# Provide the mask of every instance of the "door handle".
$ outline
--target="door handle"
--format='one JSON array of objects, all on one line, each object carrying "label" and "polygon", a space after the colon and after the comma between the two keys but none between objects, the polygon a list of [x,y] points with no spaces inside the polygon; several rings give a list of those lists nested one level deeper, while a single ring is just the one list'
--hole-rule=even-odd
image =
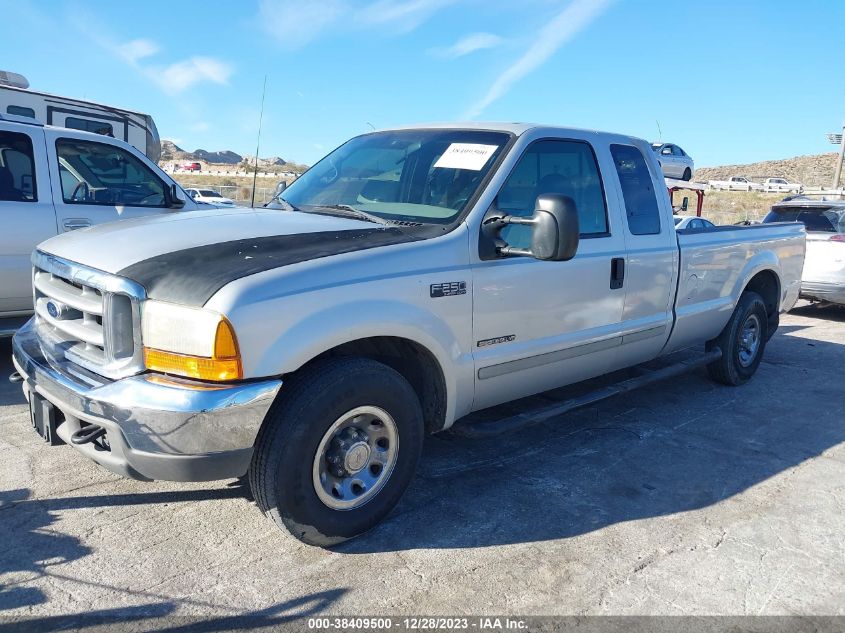
[{"label": "door handle", "polygon": [[91,221],[89,219],[81,218],[76,218],[74,219],[68,219],[63,222],[64,229],[68,231],[80,229],[92,226],[91,225]]},{"label": "door handle", "polygon": [[625,258],[613,258],[611,261],[610,289],[618,289],[623,287],[625,272]]}]

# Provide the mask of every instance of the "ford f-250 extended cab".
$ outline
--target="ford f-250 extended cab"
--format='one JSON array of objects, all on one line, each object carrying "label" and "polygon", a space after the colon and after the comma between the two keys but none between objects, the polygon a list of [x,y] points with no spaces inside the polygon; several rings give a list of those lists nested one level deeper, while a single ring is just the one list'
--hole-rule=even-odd
[{"label": "ford f-250 extended cab", "polygon": [[798,298],[804,253],[804,226],[793,223],[676,232],[658,161],[646,142],[623,135],[519,124],[455,124],[373,132],[348,141],[283,191],[271,209],[201,211],[97,226],[46,241],[32,255],[37,314],[13,339],[14,362],[31,406],[33,424],[48,440],[64,441],[109,470],[139,479],[206,480],[248,476],[257,505],[274,521],[308,543],[328,545],[361,534],[393,509],[415,472],[425,432],[442,431],[470,412],[644,362],[676,350],[704,345],[712,377],[735,386],[753,376],[780,314]]}]

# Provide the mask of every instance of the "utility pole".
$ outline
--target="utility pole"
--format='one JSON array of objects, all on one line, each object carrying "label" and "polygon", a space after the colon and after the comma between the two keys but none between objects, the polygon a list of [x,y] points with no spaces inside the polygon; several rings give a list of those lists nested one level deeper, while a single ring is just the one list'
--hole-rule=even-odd
[{"label": "utility pole", "polygon": [[845,158],[845,123],[843,123],[842,133],[840,139],[840,149],[833,182],[833,189],[838,190],[839,188],[843,164],[843,158]]}]

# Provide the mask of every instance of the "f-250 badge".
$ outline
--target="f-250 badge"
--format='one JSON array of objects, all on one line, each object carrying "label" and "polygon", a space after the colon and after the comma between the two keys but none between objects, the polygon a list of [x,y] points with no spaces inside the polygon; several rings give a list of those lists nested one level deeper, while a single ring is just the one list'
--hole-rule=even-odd
[{"label": "f-250 badge", "polygon": [[430,289],[430,297],[435,298],[462,295],[466,294],[467,290],[465,281],[459,281],[455,282],[448,282],[431,284]]}]

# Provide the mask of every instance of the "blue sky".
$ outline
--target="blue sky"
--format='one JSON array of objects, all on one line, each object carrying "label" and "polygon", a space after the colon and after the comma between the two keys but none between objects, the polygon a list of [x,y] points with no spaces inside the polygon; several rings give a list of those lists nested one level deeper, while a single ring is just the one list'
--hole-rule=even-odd
[{"label": "blue sky", "polygon": [[845,22],[845,0],[716,0],[692,2],[677,0],[275,0],[105,2],[0,0],[4,18],[0,24],[2,69],[25,74],[34,89],[84,98],[152,113],[163,138],[175,139],[184,149],[230,150],[254,154],[263,77],[269,76],[260,154],[311,163],[347,138],[371,129],[415,122],[473,119],[541,122],[622,132],[656,140],[660,123],[663,140],[680,143],[701,166],[761,160],[832,151],[823,134],[838,129],[845,119],[845,92],[840,31]]}]

